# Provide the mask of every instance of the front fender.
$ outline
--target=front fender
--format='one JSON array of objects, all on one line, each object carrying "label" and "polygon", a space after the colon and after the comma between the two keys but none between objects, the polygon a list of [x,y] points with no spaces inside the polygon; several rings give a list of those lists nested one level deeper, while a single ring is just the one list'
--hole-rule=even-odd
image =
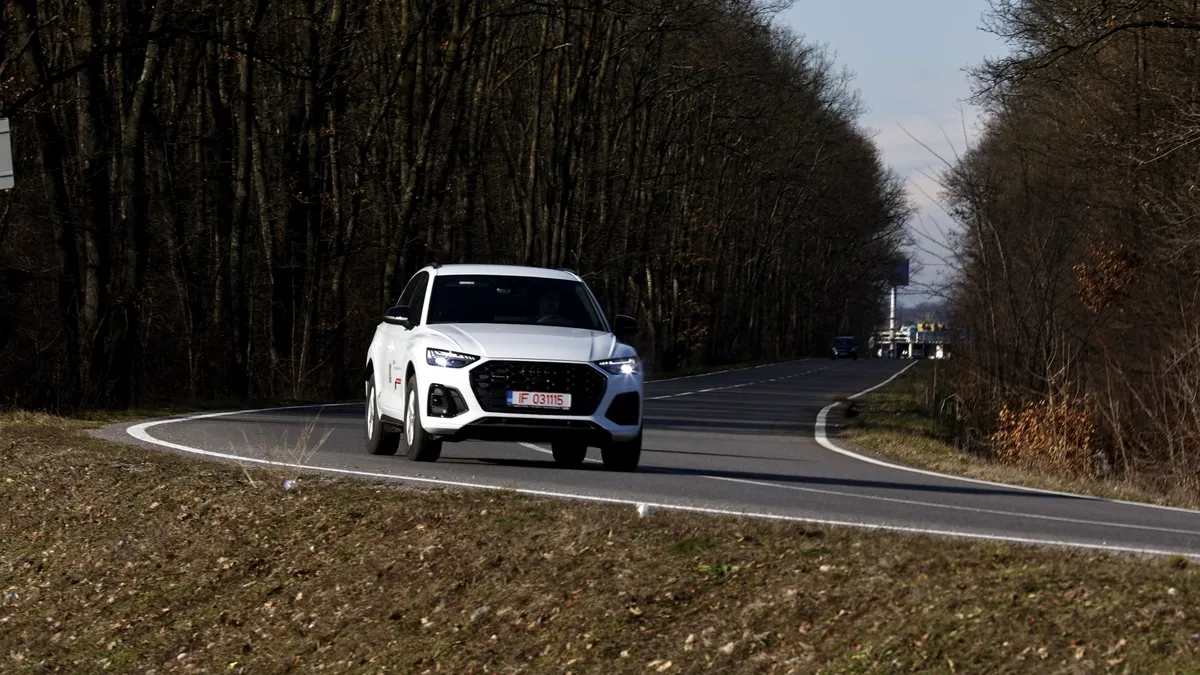
[{"label": "front fender", "polygon": [[385,383],[386,363],[382,360],[382,356],[380,352],[381,340],[380,330],[378,326],[368,347],[367,353],[362,373],[364,384],[374,376],[377,389],[382,387]]},{"label": "front fender", "polygon": [[[425,356],[427,345],[425,340],[416,339],[411,343],[403,358],[403,369],[400,374],[407,379],[408,373],[412,372],[414,376],[421,373],[427,366]],[[407,380],[403,385],[407,388]]]}]

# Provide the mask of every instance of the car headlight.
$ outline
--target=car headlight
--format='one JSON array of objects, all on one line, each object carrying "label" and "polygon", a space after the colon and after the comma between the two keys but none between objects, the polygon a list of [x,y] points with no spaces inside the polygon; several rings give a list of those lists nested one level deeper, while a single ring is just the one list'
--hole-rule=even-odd
[{"label": "car headlight", "polygon": [[427,361],[428,365],[451,368],[462,368],[470,365],[478,361],[480,357],[451,351],[429,348],[427,351]]},{"label": "car headlight", "polygon": [[608,372],[615,375],[631,375],[640,372],[640,359],[636,357],[627,357],[623,358],[609,359],[597,362],[597,365]]}]

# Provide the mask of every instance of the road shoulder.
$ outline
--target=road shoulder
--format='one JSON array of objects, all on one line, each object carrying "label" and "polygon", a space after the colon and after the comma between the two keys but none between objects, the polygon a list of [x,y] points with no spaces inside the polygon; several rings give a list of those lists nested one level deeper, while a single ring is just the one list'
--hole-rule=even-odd
[{"label": "road shoulder", "polygon": [[831,411],[828,417],[829,434],[840,445],[869,457],[910,467],[978,480],[1141,503],[1191,509],[1200,508],[1200,495],[1180,489],[1163,488],[1147,481],[1119,480],[1057,475],[1033,468],[1005,464],[995,459],[968,453],[957,448],[945,425],[929,402],[944,398],[930,394],[938,378],[945,378],[945,370],[933,371],[941,365],[935,361],[919,362],[902,377],[853,401],[844,403]]}]

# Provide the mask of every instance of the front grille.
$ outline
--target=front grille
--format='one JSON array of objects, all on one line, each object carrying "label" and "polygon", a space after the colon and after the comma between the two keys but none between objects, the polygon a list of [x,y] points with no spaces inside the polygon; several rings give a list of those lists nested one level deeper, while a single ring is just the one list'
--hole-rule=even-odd
[{"label": "front grille", "polygon": [[[507,361],[487,361],[473,368],[470,373],[471,388],[483,409],[488,412],[559,415],[590,415],[594,413],[604,395],[608,378],[597,369],[587,364]],[[507,401],[507,391],[522,391],[571,394],[572,404],[570,411],[547,409],[508,407]]]}]

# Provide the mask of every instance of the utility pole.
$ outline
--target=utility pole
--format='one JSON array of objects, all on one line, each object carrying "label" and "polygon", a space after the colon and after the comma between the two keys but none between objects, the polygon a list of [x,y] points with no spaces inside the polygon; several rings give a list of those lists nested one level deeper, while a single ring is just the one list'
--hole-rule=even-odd
[{"label": "utility pole", "polygon": [[0,118],[0,190],[6,190],[14,188],[15,183],[14,178],[12,154],[11,147],[11,138],[9,122],[7,118]]}]

